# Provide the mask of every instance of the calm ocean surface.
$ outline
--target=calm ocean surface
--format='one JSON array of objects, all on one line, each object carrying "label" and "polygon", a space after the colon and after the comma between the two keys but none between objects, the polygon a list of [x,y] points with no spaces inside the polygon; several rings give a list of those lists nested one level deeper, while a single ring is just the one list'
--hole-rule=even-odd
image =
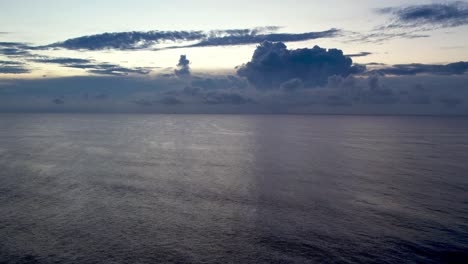
[{"label": "calm ocean surface", "polygon": [[468,119],[419,117],[182,115],[147,115],[11,114],[1,114],[0,119],[0,263],[316,263],[453,263],[468,261]]}]

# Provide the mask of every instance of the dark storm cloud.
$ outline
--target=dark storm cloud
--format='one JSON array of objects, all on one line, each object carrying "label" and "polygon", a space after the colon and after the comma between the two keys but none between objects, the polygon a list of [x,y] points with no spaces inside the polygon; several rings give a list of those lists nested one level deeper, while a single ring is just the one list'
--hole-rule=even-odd
[{"label": "dark storm cloud", "polygon": [[371,52],[358,52],[360,53],[351,54],[347,54],[344,56],[351,57],[363,57],[368,56],[374,54]]},{"label": "dark storm cloud", "polygon": [[468,62],[457,62],[444,65],[420,64],[404,64],[394,65],[390,67],[380,69],[371,71],[371,73],[379,74],[384,75],[407,75],[426,74],[449,75],[458,75],[465,74],[468,70]]},{"label": "dark storm cloud", "polygon": [[310,49],[308,48],[292,50],[287,49],[286,44],[279,42],[275,43],[269,42],[264,42],[257,47],[250,62],[238,68],[238,75],[247,78],[251,84],[260,89],[272,89],[279,88],[281,84],[295,78],[303,81],[305,87],[322,86],[326,84],[329,77],[335,75],[345,77],[351,74],[364,72],[366,66],[360,65],[353,65],[352,59],[345,56],[341,50],[337,49],[324,49],[317,46]]},{"label": "dark storm cloud", "polygon": [[187,58],[187,56],[185,55],[180,55],[179,61],[177,65],[177,69],[174,70],[174,74],[175,72],[176,76],[181,77],[190,76],[190,65],[189,67],[190,62]]},{"label": "dark storm cloud", "polygon": [[202,31],[159,31],[106,33],[75,38],[41,47],[39,48],[62,48],[74,50],[95,50],[112,49],[123,50],[146,49],[156,44],[169,43],[181,43],[189,41],[198,41],[194,44],[169,47],[169,49],[176,48],[241,45],[253,44],[260,43],[264,41],[276,41],[289,42],[302,41],[321,38],[334,37],[340,35],[340,30],[336,29],[332,29],[320,32],[310,32],[297,34],[287,33],[271,33],[277,31],[280,27],[271,26],[269,27],[259,27],[251,29],[241,29]]},{"label": "dark storm cloud", "polygon": [[385,27],[389,28],[412,27],[438,28],[449,27],[454,27],[468,24],[468,3],[463,1],[454,1],[454,2],[413,5],[401,7],[391,7],[379,9],[377,11],[382,14],[391,14],[393,18],[392,22]]}]

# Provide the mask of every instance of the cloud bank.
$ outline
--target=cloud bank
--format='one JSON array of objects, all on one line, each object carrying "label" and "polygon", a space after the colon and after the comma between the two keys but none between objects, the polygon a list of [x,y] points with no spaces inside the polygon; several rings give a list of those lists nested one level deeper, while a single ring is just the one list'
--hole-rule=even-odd
[{"label": "cloud bank", "polygon": [[[292,42],[309,40],[321,38],[335,37],[340,34],[340,30],[334,29],[318,32],[309,32],[297,34],[289,33],[271,33],[280,29],[279,27],[271,26],[269,27],[259,27],[250,29],[216,30],[206,31],[157,31],[139,32],[135,31],[129,32],[107,33],[74,38],[44,46],[39,48],[63,48],[73,50],[102,50],[106,49],[127,50],[148,49],[158,44],[175,43],[181,43],[183,45],[160,48],[164,49],[217,46],[246,45],[260,43],[264,41],[273,41]],[[183,44],[187,42],[197,42],[193,44]]]}]

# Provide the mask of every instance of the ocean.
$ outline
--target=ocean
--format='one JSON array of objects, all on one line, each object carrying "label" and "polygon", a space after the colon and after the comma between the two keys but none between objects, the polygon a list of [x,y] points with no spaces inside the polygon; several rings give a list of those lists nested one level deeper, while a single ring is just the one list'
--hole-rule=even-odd
[{"label": "ocean", "polygon": [[259,115],[176,115],[126,114],[0,114],[0,263],[455,263],[468,262],[468,118],[363,116]]}]

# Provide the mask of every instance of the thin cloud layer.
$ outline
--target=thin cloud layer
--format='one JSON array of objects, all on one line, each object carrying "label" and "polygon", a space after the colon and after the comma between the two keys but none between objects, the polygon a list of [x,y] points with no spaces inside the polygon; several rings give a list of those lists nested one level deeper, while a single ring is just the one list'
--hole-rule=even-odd
[{"label": "thin cloud layer", "polygon": [[[279,42],[275,43],[269,42],[264,42],[257,47],[250,62],[238,68],[238,75],[247,78],[251,84],[260,89],[275,89],[280,87],[283,83],[288,82],[293,79],[298,79],[302,81],[305,87],[309,87],[322,86],[326,84],[329,77],[335,75],[346,77],[351,74],[360,73],[365,70],[365,66],[359,65],[353,65],[352,59],[344,55],[342,51],[338,49],[324,49],[316,46],[311,49],[305,48],[303,49],[289,50],[284,43]],[[285,84],[282,86],[289,86]]]},{"label": "thin cloud layer", "polygon": [[374,73],[382,75],[411,75],[424,74],[447,75],[460,75],[465,74],[468,70],[468,62],[457,62],[444,65],[430,64],[405,64],[393,65],[393,66],[371,71],[371,73]]},{"label": "thin cloud layer", "polygon": [[265,41],[276,42],[294,42],[310,40],[314,39],[335,37],[339,35],[341,31],[337,29],[330,29],[330,30],[319,32],[312,32],[296,34],[288,33],[259,34],[232,35],[221,37],[211,37],[196,44],[178,47],[170,47],[173,48],[201,47],[220,46],[247,45],[261,43]]},{"label": "thin cloud layer", "polygon": [[8,61],[0,60],[0,74],[17,74],[30,73],[30,69],[29,69],[25,67],[24,63],[15,61]]},{"label": "thin cloud layer", "polygon": [[468,24],[468,2],[456,1],[455,2],[426,4],[418,5],[413,5],[401,7],[390,7],[376,10],[382,14],[388,14],[392,15],[392,22],[385,27],[390,28],[413,27],[436,28],[455,27]]},{"label": "thin cloud layer", "polygon": [[[294,42],[322,38],[336,37],[340,34],[340,30],[334,29],[318,32],[309,32],[297,34],[289,33],[272,33],[280,28],[271,26],[269,27],[259,27],[252,29],[214,30],[206,32],[202,31],[159,31],[106,33],[75,38],[41,47],[39,48],[63,48],[73,50],[102,50],[106,49],[129,50],[148,49],[158,44],[175,43],[182,44],[178,46],[166,47],[157,49],[163,49],[184,48],[197,47],[220,46],[244,45],[260,43],[264,41],[271,41]],[[196,41],[194,44],[183,44]]]},{"label": "thin cloud layer", "polygon": [[371,52],[358,52],[360,53],[351,54],[347,54],[344,56],[351,57],[363,57],[368,56],[374,54]]},{"label": "thin cloud layer", "polygon": [[2,55],[10,57],[18,57],[30,55],[29,49],[30,50],[34,48],[24,43],[18,42],[0,42],[0,55]]},{"label": "thin cloud layer", "polygon": [[59,58],[43,57],[41,58],[37,58],[29,59],[29,61],[39,63],[54,64],[58,64],[64,67],[82,69],[86,70],[90,73],[102,75],[116,75],[118,76],[123,75],[127,75],[132,73],[145,75],[149,73],[150,69],[142,67],[130,68],[120,66],[120,65],[108,63],[100,63],[93,60],[74,58]]}]

